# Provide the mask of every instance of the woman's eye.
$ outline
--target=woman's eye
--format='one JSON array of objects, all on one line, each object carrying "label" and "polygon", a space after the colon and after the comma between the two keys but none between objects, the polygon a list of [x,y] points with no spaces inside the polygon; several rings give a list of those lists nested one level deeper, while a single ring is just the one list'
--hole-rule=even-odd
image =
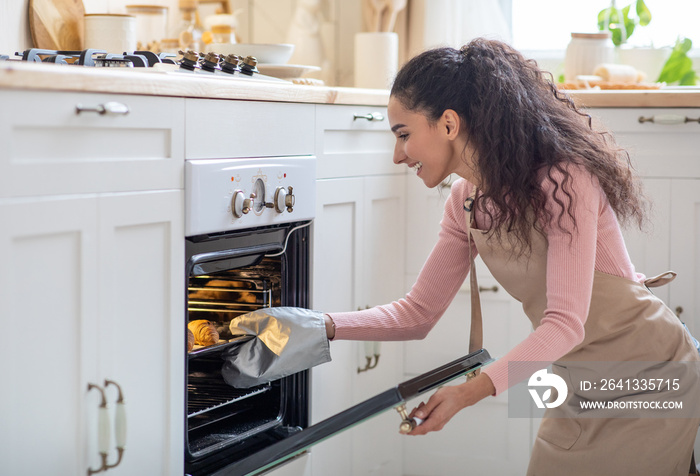
[{"label": "woman's eye", "polygon": [[402,133],[397,136],[397,139],[405,141],[408,137],[408,134],[406,133]]}]

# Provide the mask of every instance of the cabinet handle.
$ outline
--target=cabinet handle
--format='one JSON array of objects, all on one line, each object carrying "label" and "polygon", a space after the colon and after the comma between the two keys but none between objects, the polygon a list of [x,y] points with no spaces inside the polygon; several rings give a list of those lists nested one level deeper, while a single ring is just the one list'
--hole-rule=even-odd
[{"label": "cabinet handle", "polygon": [[371,122],[372,121],[380,121],[378,122],[384,121],[384,117],[381,113],[375,112],[371,113],[363,114],[357,114],[357,113],[353,115],[353,121],[359,119],[364,119]]},{"label": "cabinet handle", "polygon": [[122,390],[119,384],[112,380],[106,379],[105,382],[105,389],[110,385],[114,385],[118,391],[118,396],[115,407],[115,431],[116,447],[118,455],[117,461],[113,464],[107,464],[105,469],[110,469],[116,467],[121,463],[125,449],[127,425],[125,405]]},{"label": "cabinet handle", "polygon": [[479,286],[478,290],[480,291],[478,292],[493,292],[495,293],[499,291],[499,289],[497,285],[492,285],[494,286],[488,287]]},{"label": "cabinet handle", "polygon": [[[364,343],[365,355],[366,363],[364,368],[358,367],[357,372],[358,374],[363,372],[368,371],[377,367],[380,356],[381,342],[377,341],[365,341]],[[374,363],[371,362],[374,358]]]},{"label": "cabinet handle", "polygon": [[92,112],[96,113],[100,115],[127,115],[130,111],[127,105],[122,103],[112,101],[92,107],[90,106],[85,106],[81,104],[76,104],[76,114],[78,115],[85,112]]},{"label": "cabinet handle", "polygon": [[677,306],[674,311],[675,311],[676,316],[680,318],[684,310],[682,306]]},{"label": "cabinet handle", "polygon": [[670,125],[674,125],[686,123],[691,122],[698,122],[700,125],[700,117],[695,119],[680,115],[668,114],[661,114],[647,117],[640,116],[638,120],[640,124],[641,123],[649,122],[657,124]]},{"label": "cabinet handle", "polygon": [[101,467],[95,470],[89,467],[87,472],[88,476],[107,470],[107,460],[110,443],[110,430],[109,415],[107,407],[105,391],[100,386],[90,383],[88,385],[88,391],[95,389],[99,391],[101,395],[101,401],[98,412],[98,449],[101,459]]}]

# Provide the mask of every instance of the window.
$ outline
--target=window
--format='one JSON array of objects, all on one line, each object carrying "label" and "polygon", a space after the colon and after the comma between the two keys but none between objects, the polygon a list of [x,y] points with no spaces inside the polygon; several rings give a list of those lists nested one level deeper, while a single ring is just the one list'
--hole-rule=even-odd
[{"label": "window", "polygon": [[[570,38],[570,32],[597,32],[597,15],[599,11],[609,6],[611,0],[512,0],[512,12],[513,46],[523,51],[565,50]],[[644,0],[652,15],[652,19],[649,25],[637,28],[627,43],[631,46],[672,46],[679,35],[692,39],[695,48],[700,48],[700,32],[697,25],[697,20],[700,16],[700,0]],[[634,3],[634,0],[615,0],[618,8]]]}]

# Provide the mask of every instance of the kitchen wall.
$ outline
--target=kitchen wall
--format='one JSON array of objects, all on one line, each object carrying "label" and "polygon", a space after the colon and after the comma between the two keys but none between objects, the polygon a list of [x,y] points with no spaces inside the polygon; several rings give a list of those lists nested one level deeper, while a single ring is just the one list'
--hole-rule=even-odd
[{"label": "kitchen wall", "polygon": [[[361,6],[363,0],[319,0],[319,8],[317,17],[319,36],[324,49],[323,72],[318,76],[330,85],[353,86],[354,34],[364,29]],[[229,0],[234,12],[238,12],[239,27],[238,32],[242,42],[259,43],[278,43],[287,42],[287,35],[298,4],[298,0]],[[0,54],[10,54],[32,47],[28,16],[29,0],[0,0]],[[150,0],[146,2],[138,2],[131,0],[83,0],[86,13],[125,13],[125,6],[129,4],[151,4],[169,7],[169,23],[174,26],[179,18],[178,0]],[[402,13],[399,18],[397,29],[401,38],[401,52],[405,50],[406,13]],[[217,6],[213,4],[204,4],[199,6],[201,18],[214,13]],[[400,62],[405,56],[404,52],[400,56]]]}]

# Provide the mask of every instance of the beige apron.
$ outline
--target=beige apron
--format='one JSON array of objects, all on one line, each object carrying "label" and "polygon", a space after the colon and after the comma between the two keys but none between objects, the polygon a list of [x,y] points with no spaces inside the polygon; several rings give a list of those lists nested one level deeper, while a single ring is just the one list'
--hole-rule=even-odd
[{"label": "beige apron", "polygon": [[[700,420],[691,418],[577,418],[578,400],[585,397],[572,387],[570,375],[586,373],[586,362],[599,361],[609,362],[618,361],[662,362],[669,361],[694,362],[700,360],[691,338],[673,312],[644,285],[664,285],[666,281],[641,283],[595,271],[590,309],[585,326],[585,340],[553,365],[553,371],[565,379],[569,387],[569,399],[560,407],[547,409],[541,422],[528,469],[527,476],[580,475],[647,475],[652,476],[687,475],[696,434]],[[487,235],[472,225],[471,209],[473,200],[469,198],[465,203],[468,228],[480,256],[495,278],[509,294],[522,303],[525,312],[535,328],[539,326],[546,307],[547,240],[533,229],[531,254],[515,258],[505,240],[487,239]],[[700,383],[697,364],[689,364],[687,373],[681,376],[685,392],[700,394]]]}]

